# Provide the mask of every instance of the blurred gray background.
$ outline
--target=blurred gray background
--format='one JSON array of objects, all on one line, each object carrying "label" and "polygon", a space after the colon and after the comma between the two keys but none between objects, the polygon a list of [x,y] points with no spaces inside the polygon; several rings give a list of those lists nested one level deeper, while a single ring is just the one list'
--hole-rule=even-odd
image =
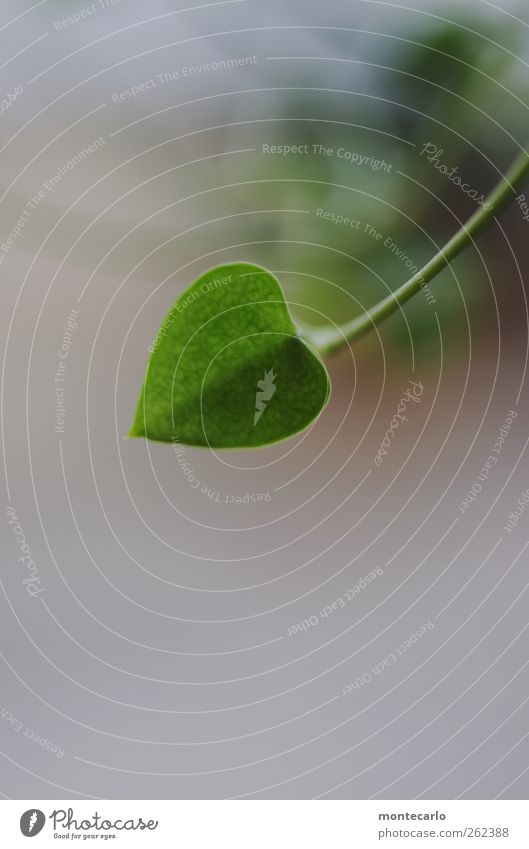
[{"label": "blurred gray background", "polygon": [[[433,301],[421,295],[368,339],[329,361],[333,400],[308,433],[262,451],[215,454],[186,448],[186,471],[169,446],[126,439],[150,346],[165,312],[193,279],[216,263],[244,259],[264,264],[281,278],[294,315],[314,323],[344,320],[359,313],[410,276],[401,252],[419,267],[477,206],[420,152],[430,142],[478,194],[490,190],[527,139],[529,15],[524,3],[424,2],[235,0],[202,4],[97,0],[93,5],[42,0],[35,5],[4,1],[1,11],[0,233],[4,492],[0,613],[0,791],[4,798],[524,798],[528,792],[527,624],[527,308],[525,286],[528,223],[516,204],[431,284]],[[373,461],[411,379],[422,387],[379,467]],[[317,208],[353,217],[383,234],[383,239],[317,218]],[[385,170],[353,164],[335,154],[339,148],[389,164]],[[263,154],[263,145],[309,145],[309,155]],[[336,152],[327,156],[311,152],[319,144]]]}]

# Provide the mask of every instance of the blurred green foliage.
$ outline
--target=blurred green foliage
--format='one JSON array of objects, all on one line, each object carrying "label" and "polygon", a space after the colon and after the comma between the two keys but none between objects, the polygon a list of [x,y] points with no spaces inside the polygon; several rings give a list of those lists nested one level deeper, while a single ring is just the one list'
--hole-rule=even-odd
[{"label": "blurred green foliage", "polygon": [[[309,305],[315,312],[302,318],[320,324],[320,312],[337,323],[351,318],[412,276],[401,255],[419,268],[476,208],[476,204],[419,154],[429,140],[443,151],[441,159],[481,192],[488,192],[517,151],[513,137],[523,144],[522,127],[527,120],[517,98],[523,98],[525,66],[513,57],[520,42],[520,26],[505,14],[502,27],[466,14],[455,23],[426,15],[419,30],[357,36],[347,49],[342,33],[327,34],[326,59],[284,63],[283,86],[299,87],[278,97],[283,117],[261,129],[266,143],[332,147],[335,155],[260,156],[252,179],[263,180],[258,191],[262,208],[307,209],[308,214],[287,214],[247,221],[245,239],[266,242],[266,250],[258,258],[280,276],[289,299]],[[490,289],[483,285],[483,264],[476,250],[469,250],[453,269],[445,270],[431,287],[436,304],[419,295],[405,307],[416,352],[439,350],[438,322],[452,330],[452,352],[457,355],[457,341],[466,344],[466,312],[490,299]],[[397,314],[384,327],[385,338],[408,358],[410,349],[410,330]],[[352,164],[335,154],[341,148],[390,163],[389,171]],[[319,208],[363,222],[358,229],[321,220],[315,212]],[[366,224],[382,235],[378,240],[363,229]],[[386,239],[397,247],[394,252],[384,245]],[[490,251],[486,262],[495,265]]]}]

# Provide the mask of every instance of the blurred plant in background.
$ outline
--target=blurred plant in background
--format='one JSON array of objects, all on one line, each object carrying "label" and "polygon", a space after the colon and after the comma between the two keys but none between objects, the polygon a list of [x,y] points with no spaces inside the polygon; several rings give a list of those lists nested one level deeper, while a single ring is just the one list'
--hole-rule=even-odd
[{"label": "blurred plant in background", "polygon": [[[340,148],[391,164],[389,169],[353,164],[335,155],[260,156],[254,179],[264,181],[258,188],[261,206],[311,210],[311,214],[252,220],[241,220],[241,241],[266,241],[260,261],[280,274],[289,299],[305,303],[339,323],[368,307],[411,276],[410,263],[419,268],[475,209],[477,203],[421,153],[428,142],[441,153],[437,161],[455,171],[478,194],[488,192],[525,140],[527,120],[525,64],[515,58],[527,37],[516,19],[504,14],[501,27],[482,16],[465,13],[453,22],[426,14],[419,29],[404,30],[400,15],[390,27],[380,18],[376,33],[327,30],[318,47],[301,57],[270,60],[283,91],[273,92],[276,121],[263,127],[263,140],[271,144],[320,146],[336,151]],[[476,251],[468,251],[431,286],[436,303],[418,295],[405,309],[416,352],[439,346],[437,319],[452,330],[452,353],[457,354],[457,339],[467,337],[466,312],[490,294],[483,263]],[[402,352],[409,352],[411,338],[404,322],[394,317],[383,330]],[[315,213],[318,208],[363,222],[358,229],[324,220]],[[248,119],[247,104],[235,108],[235,121]],[[318,324],[319,315],[307,313],[303,319]],[[369,224],[380,235],[378,239],[364,224]],[[494,257],[487,257],[488,267],[494,266]]]}]

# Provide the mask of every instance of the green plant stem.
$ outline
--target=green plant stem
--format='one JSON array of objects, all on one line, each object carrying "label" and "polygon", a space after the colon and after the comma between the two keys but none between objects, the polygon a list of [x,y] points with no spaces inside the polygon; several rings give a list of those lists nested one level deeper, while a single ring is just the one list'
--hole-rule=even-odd
[{"label": "green plant stem", "polygon": [[515,192],[522,187],[529,175],[529,147],[522,151],[499,182],[479,208],[443,247],[415,274],[405,283],[363,314],[339,327],[304,328],[302,335],[324,356],[336,351],[364,335],[393,313],[445,268],[490,222],[499,211],[513,200]]}]

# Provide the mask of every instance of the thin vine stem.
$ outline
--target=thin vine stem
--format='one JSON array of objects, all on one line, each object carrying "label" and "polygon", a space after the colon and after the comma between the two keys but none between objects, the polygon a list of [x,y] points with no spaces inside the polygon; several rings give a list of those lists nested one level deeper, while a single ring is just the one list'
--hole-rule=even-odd
[{"label": "thin vine stem", "polygon": [[472,216],[426,264],[406,282],[363,314],[338,327],[305,328],[302,335],[324,356],[332,353],[363,336],[401,307],[404,303],[425,286],[447,266],[491,221],[501,210],[513,200],[516,193],[529,177],[529,145],[518,156],[499,182]]}]

